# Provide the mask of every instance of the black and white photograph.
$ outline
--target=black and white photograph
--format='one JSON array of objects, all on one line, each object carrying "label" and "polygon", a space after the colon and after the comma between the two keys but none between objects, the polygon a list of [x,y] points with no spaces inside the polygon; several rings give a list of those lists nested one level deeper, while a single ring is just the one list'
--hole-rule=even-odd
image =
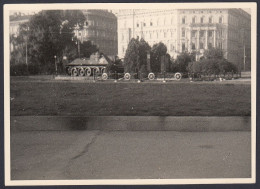
[{"label": "black and white photograph", "polygon": [[4,9],[4,98],[5,186],[58,185],[133,185],[206,184],[238,184],[255,183],[256,171],[256,28],[256,3],[84,3],[42,4],[5,4]]}]

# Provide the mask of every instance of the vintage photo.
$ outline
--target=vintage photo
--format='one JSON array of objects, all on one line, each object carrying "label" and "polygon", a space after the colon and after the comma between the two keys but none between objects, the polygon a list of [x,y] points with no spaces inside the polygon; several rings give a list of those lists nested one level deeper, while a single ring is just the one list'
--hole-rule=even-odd
[{"label": "vintage photo", "polygon": [[255,183],[256,99],[256,3],[171,3],[123,4],[95,3],[75,4],[38,4],[4,5],[4,28],[5,120],[5,185],[55,185],[180,184],[196,184]]}]

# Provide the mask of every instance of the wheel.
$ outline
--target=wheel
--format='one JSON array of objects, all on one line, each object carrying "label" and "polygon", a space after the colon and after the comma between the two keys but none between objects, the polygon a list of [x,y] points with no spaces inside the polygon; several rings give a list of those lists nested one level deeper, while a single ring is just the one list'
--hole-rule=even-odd
[{"label": "wheel", "polygon": [[85,71],[84,68],[80,68],[79,71],[79,76],[84,76],[85,75]]},{"label": "wheel", "polygon": [[125,73],[124,78],[126,80],[130,80],[131,79],[131,75],[129,73]]},{"label": "wheel", "polygon": [[77,68],[72,68],[72,72],[71,70],[72,76],[76,77],[77,75],[78,77],[78,72]]},{"label": "wheel", "polygon": [[155,77],[154,73],[149,73],[148,76],[149,81],[150,80],[154,80],[155,78]]},{"label": "wheel", "polygon": [[87,67],[85,71],[85,74],[88,76],[92,75],[91,74],[91,68],[89,67]]},{"label": "wheel", "polygon": [[100,73],[100,69],[97,67],[94,68],[95,74],[99,74]]},{"label": "wheel", "polygon": [[67,70],[66,71],[68,75],[72,75],[72,71],[71,73],[72,69],[73,68],[69,67],[65,69]]},{"label": "wheel", "polygon": [[102,76],[102,80],[107,80],[108,78],[108,77],[107,73],[103,73]]},{"label": "wheel", "polygon": [[181,73],[177,73],[179,72],[175,73],[174,77],[175,77],[176,80],[180,80],[182,77]]},{"label": "wheel", "polygon": [[105,73],[106,71],[106,67],[103,67],[99,70],[101,70],[101,73]]}]

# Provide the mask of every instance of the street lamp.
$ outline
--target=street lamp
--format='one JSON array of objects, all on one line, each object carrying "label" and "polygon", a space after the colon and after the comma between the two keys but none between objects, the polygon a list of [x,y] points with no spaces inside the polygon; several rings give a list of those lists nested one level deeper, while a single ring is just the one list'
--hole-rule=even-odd
[{"label": "street lamp", "polygon": [[78,45],[78,55],[80,59],[80,40],[78,39],[79,35],[79,32],[80,28],[78,22],[77,25],[76,24],[75,29],[77,32],[76,38],[77,38],[76,44]]},{"label": "street lamp", "polygon": [[56,60],[57,56],[56,55],[54,56],[55,62],[55,70],[57,76],[57,64]]},{"label": "street lamp", "polygon": [[27,47],[28,33],[27,32],[29,31],[29,27],[26,27],[25,31],[26,31],[25,41],[26,47],[26,58],[27,72],[28,70],[28,47]]}]

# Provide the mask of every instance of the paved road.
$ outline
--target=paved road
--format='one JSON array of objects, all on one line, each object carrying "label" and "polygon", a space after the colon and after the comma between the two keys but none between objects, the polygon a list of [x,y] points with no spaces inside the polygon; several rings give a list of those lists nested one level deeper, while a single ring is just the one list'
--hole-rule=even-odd
[{"label": "paved road", "polygon": [[79,130],[75,131],[20,131],[12,132],[11,137],[11,178],[15,180],[38,179],[128,179],[150,179],[183,178],[246,178],[250,177],[251,152],[250,141],[251,136],[249,131],[211,132],[187,132],[165,131],[98,131]]}]

